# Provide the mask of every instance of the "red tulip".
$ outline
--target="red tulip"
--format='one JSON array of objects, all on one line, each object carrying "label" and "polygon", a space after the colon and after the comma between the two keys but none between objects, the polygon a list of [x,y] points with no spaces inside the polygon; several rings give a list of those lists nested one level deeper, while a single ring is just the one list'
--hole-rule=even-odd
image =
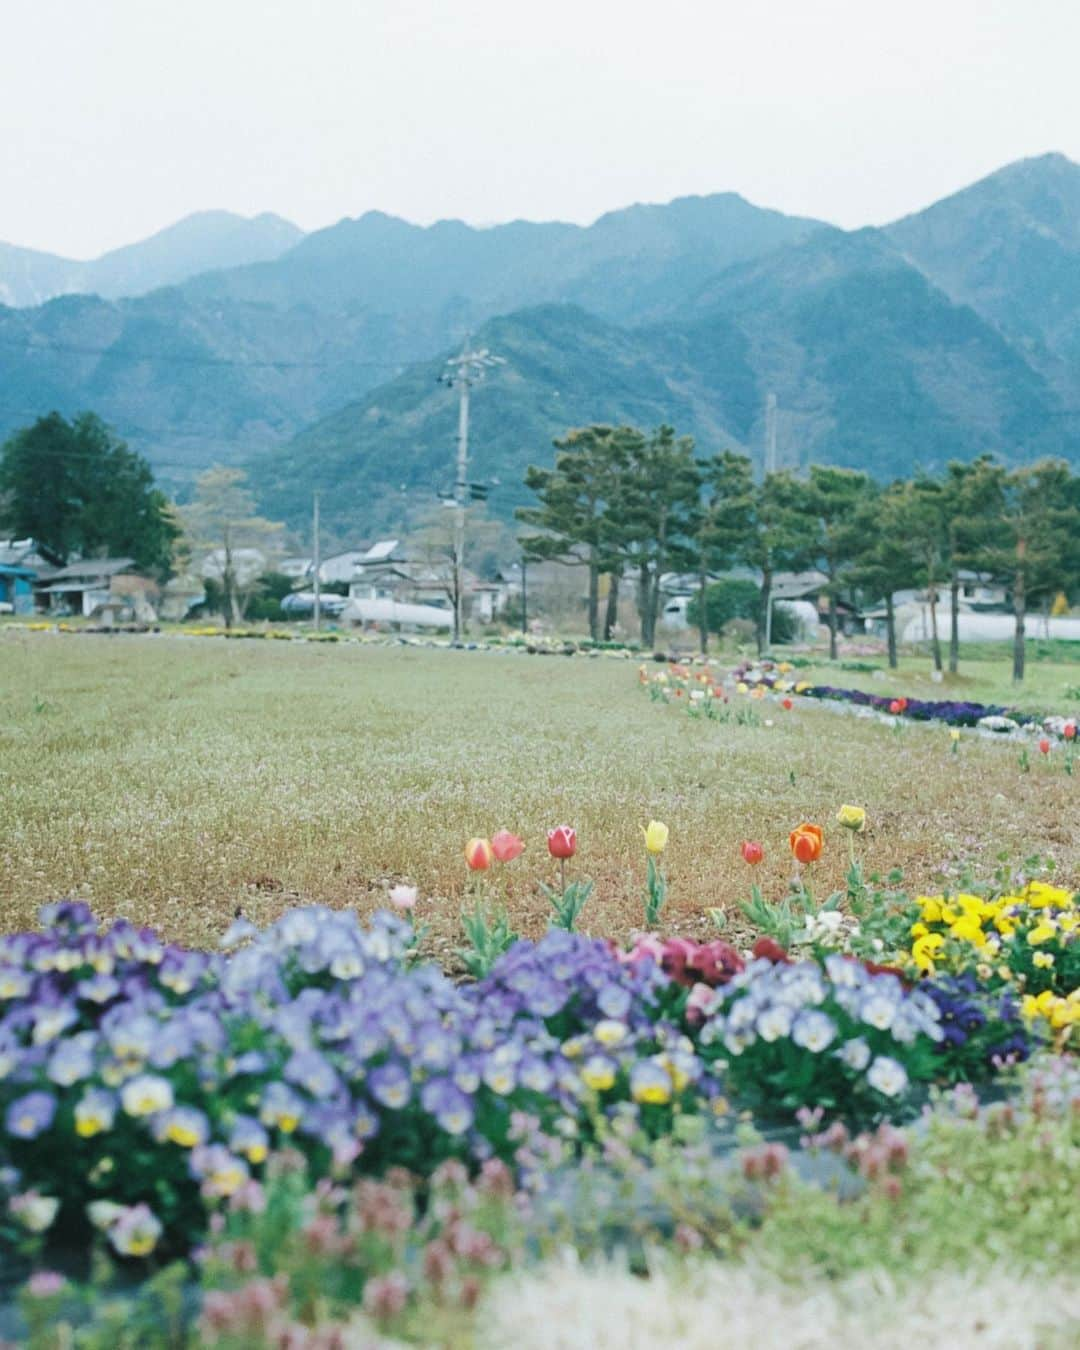
[{"label": "red tulip", "polygon": [[1038,745],[1040,752],[1044,755],[1048,755],[1050,751],[1051,747],[1049,739],[1044,737],[1039,740]]},{"label": "red tulip", "polygon": [[903,712],[903,708],[900,699],[893,699],[889,705],[889,712],[894,715],[899,715]]},{"label": "red tulip", "polygon": [[814,824],[802,823],[789,835],[789,842],[792,853],[799,863],[806,864],[816,861],[820,857],[823,847],[823,833],[820,827]]},{"label": "red tulip", "polygon": [[518,857],[524,849],[524,841],[519,837],[504,829],[494,834],[491,839],[491,848],[495,858],[501,863],[509,863]]},{"label": "red tulip", "polygon": [[789,697],[782,698],[781,705],[785,711],[790,711],[793,706],[793,700]]},{"label": "red tulip", "polygon": [[548,831],[547,838],[549,852],[555,859],[567,859],[574,856],[577,847],[576,830],[571,827],[564,825]]},{"label": "red tulip", "polygon": [[470,870],[478,871],[490,868],[494,856],[491,843],[485,838],[477,838],[470,839],[465,850],[465,859]]},{"label": "red tulip", "polygon": [[763,861],[764,853],[762,843],[754,841],[744,841],[741,848],[742,856],[745,862],[751,865],[755,865],[759,864]]},{"label": "red tulip", "polygon": [[1077,734],[1077,728],[1075,722],[1065,722],[1062,733],[1066,740],[1073,740]]}]

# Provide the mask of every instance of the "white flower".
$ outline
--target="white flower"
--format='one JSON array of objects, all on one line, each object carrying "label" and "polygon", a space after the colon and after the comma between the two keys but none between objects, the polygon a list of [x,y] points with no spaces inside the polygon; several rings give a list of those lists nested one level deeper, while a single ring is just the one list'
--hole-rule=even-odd
[{"label": "white flower", "polygon": [[879,1030],[887,1030],[891,1027],[898,1007],[894,1001],[876,994],[872,994],[863,1001],[860,1011],[860,1015],[863,1021]]},{"label": "white flower", "polygon": [[755,1028],[761,1039],[767,1042],[772,1042],[790,1033],[793,1019],[792,1009],[785,1005],[775,1005],[761,1014],[756,1021]]},{"label": "white flower", "polygon": [[134,1077],[126,1083],[121,1092],[121,1100],[124,1111],[130,1116],[139,1117],[147,1116],[172,1108],[174,1101],[171,1084],[164,1078],[148,1074]]},{"label": "white flower", "polygon": [[10,1202],[11,1211],[30,1233],[44,1233],[52,1224],[60,1207],[60,1200],[54,1197],[42,1195],[33,1190],[21,1195],[13,1197]]},{"label": "white flower", "polygon": [[896,1097],[905,1090],[908,1084],[908,1076],[902,1065],[892,1058],[885,1056],[876,1057],[867,1074],[867,1080],[871,1087],[889,1097]]},{"label": "white flower", "polygon": [[620,1044],[628,1034],[628,1028],[624,1023],[614,1019],[602,1019],[593,1027],[593,1036],[601,1044],[605,1046],[612,1046]]},{"label": "white flower", "polygon": [[836,1052],[836,1056],[847,1066],[857,1071],[865,1069],[871,1058],[871,1051],[866,1041],[860,1037],[846,1043]]},{"label": "white flower", "polygon": [[832,1020],[824,1013],[814,1011],[800,1013],[793,1024],[792,1041],[801,1047],[817,1053],[826,1048],[836,1036],[836,1027]]},{"label": "white flower", "polygon": [[108,1200],[100,1200],[89,1203],[86,1207],[86,1211],[92,1225],[100,1231],[104,1231],[111,1227],[126,1211],[127,1207]]}]

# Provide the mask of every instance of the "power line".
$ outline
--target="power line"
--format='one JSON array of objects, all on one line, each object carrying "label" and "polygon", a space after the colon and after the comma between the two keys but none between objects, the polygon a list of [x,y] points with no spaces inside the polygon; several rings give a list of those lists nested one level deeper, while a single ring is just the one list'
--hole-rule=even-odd
[{"label": "power line", "polygon": [[365,359],[355,360],[345,355],[333,361],[294,361],[248,360],[183,355],[178,353],[157,353],[130,349],[118,344],[108,347],[94,347],[36,339],[22,342],[0,336],[0,345],[19,350],[26,355],[47,351],[76,355],[91,355],[157,362],[161,364],[248,369],[328,369],[343,366],[385,369],[402,369],[414,362],[407,360],[385,361]]}]

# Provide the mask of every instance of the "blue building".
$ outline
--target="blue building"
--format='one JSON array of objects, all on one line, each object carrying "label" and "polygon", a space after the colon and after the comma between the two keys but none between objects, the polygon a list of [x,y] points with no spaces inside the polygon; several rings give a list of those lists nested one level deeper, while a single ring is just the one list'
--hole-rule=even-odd
[{"label": "blue building", "polygon": [[28,615],[34,613],[33,583],[37,575],[34,569],[21,565],[0,563],[0,613],[11,613],[19,615]]}]

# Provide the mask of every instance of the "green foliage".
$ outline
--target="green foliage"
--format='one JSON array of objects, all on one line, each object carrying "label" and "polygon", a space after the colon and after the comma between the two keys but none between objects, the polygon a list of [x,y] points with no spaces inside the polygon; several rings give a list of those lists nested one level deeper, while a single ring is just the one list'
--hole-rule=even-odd
[{"label": "green foliage", "polygon": [[254,584],[252,596],[247,606],[246,618],[252,621],[282,622],[288,618],[280,602],[293,591],[293,582],[291,578],[280,573],[268,572],[257,578]]},{"label": "green foliage", "polygon": [[554,912],[550,922],[551,927],[564,929],[569,932],[574,930],[576,922],[592,892],[594,883],[590,881],[572,882],[562,890],[541,883],[541,889],[551,903]]},{"label": "green foliage", "polygon": [[[760,588],[754,581],[744,578],[725,578],[708,584],[705,594],[705,603],[708,620],[708,632],[721,635],[732,620],[740,619],[752,621],[756,626],[760,620]],[[771,636],[773,644],[782,644],[792,641],[796,632],[795,621],[791,611],[774,603],[771,624]],[[700,627],[701,605],[699,596],[695,595],[688,606],[687,617],[691,626]]]},{"label": "green foliage", "polygon": [[457,949],[457,953],[469,974],[478,979],[484,978],[498,959],[517,939],[517,934],[512,930],[506,910],[500,910],[492,919],[483,900],[477,900],[473,912],[462,914],[462,923],[469,946]]},{"label": "green foliage", "polygon": [[[745,1257],[778,1273],[819,1270],[835,1276],[859,1269],[890,1268],[911,1281],[954,1265],[1003,1260],[1016,1269],[1069,1271],[1080,1263],[1080,1210],[1067,1200],[1080,1190],[1080,1115],[1075,1108],[1077,1085],[1064,1060],[1056,1067],[1043,1063],[1033,1070],[1027,1101],[1003,1103],[979,1111],[971,1092],[962,1090],[943,1098],[918,1135],[905,1139],[889,1158],[890,1134],[883,1135],[877,1150],[879,1170],[843,1201],[821,1188],[792,1181],[773,1192],[760,1229]],[[853,1154],[853,1170],[859,1175],[858,1153]]]},{"label": "green foliage", "polygon": [[645,906],[645,927],[651,931],[658,926],[667,899],[667,882],[660,870],[655,857],[650,854],[648,858]]},{"label": "green foliage", "polygon": [[66,560],[76,556],[132,557],[136,566],[164,579],[169,573],[175,540],[180,535],[166,498],[155,486],[149,463],[113,434],[94,413],[82,413],[71,422],[53,412],[9,438],[0,451],[0,498],[3,528],[18,537],[33,537],[40,546]]}]

